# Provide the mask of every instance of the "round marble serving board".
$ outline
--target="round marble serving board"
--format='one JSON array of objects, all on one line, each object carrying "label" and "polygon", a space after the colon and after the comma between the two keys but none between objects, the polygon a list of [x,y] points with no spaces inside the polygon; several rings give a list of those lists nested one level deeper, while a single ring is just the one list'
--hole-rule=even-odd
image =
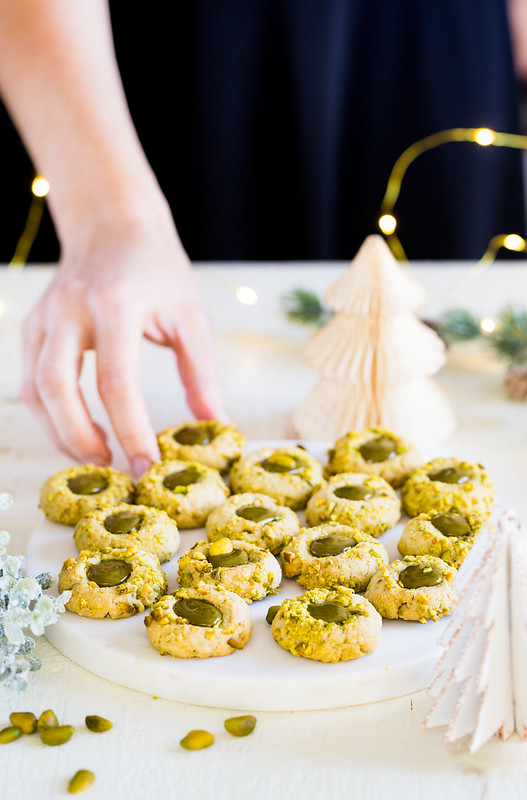
[{"label": "round marble serving board", "polygon": [[[251,711],[281,711],[329,709],[385,700],[426,688],[433,678],[433,668],[442,652],[438,642],[448,618],[424,624],[413,622],[383,620],[382,642],[375,652],[353,661],[328,664],[294,656],[275,643],[265,618],[268,607],[305,590],[292,580],[283,579],[280,594],[250,605],[253,628],[251,638],[245,648],[226,657],[205,659],[179,659],[161,655],[150,644],[143,621],[146,613],[119,620],[99,620],[84,618],[67,611],[52,625],[46,629],[46,637],[62,653],[91,672],[117,684],[156,696],[197,705]],[[48,571],[56,576],[66,558],[77,555],[71,528],[53,523],[43,517],[30,537],[26,562],[27,573],[34,575]],[[207,539],[203,529],[181,532],[181,550],[171,561],[163,565],[171,592],[177,588],[177,558],[198,540]],[[381,541],[387,548],[391,561],[399,557],[397,547],[404,522],[400,522],[395,528],[383,535]],[[327,446],[321,443],[304,443],[311,454],[325,462]],[[251,442],[248,450],[258,449],[264,442]],[[267,443],[276,446],[293,443],[272,441]],[[56,582],[50,593],[57,593]]]}]

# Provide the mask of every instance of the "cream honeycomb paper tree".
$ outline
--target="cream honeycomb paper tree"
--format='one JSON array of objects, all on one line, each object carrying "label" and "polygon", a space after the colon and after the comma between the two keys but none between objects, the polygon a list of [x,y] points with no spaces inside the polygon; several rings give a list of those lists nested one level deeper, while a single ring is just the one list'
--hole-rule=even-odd
[{"label": "cream honeycomb paper tree", "polygon": [[502,512],[498,520],[496,533],[488,530],[482,532],[461,568],[455,584],[459,593],[449,624],[440,640],[446,650],[436,666],[436,676],[428,692],[435,700],[424,724],[427,728],[446,725],[445,740],[449,743],[466,736],[469,750],[474,753],[495,733],[506,739],[516,730],[521,739],[527,739],[527,557],[527,532],[513,512],[507,510]]},{"label": "cream honeycomb paper tree", "polygon": [[310,339],[305,349],[306,358],[320,373],[320,378],[307,398],[294,413],[293,421],[297,434],[304,439],[333,440],[350,430],[381,425],[419,444],[435,443],[448,437],[454,427],[454,418],[447,399],[429,376],[437,372],[445,361],[445,346],[435,332],[417,318],[415,312],[425,299],[422,288],[396,260],[382,237],[373,235],[366,239],[346,273],[326,290],[324,300],[335,312],[330,321]]}]

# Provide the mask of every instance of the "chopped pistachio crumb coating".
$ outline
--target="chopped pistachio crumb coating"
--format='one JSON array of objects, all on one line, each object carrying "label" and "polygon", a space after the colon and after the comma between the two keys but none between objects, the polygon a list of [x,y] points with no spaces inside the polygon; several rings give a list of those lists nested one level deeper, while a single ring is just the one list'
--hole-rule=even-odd
[{"label": "chopped pistachio crumb coating", "polygon": [[[347,587],[335,587],[331,589],[314,588],[301,595],[284,601],[273,619],[271,627],[273,636],[279,645],[294,655],[324,662],[334,662],[350,660],[374,651],[380,643],[382,619],[370,602]],[[350,614],[343,622],[330,622],[313,616],[319,606],[341,609],[342,615]]]},{"label": "chopped pistachio crumb coating", "polygon": [[276,499],[280,503],[296,510],[304,508],[310,496],[323,482],[321,463],[300,447],[281,447],[277,448],[265,447],[259,451],[251,453],[234,464],[230,472],[230,480],[232,491],[236,493],[252,492],[265,494]]},{"label": "chopped pistachio crumb coating", "polygon": [[275,557],[268,551],[243,541],[233,542],[229,537],[210,543],[201,541],[196,544],[179,559],[178,583],[182,587],[195,586],[201,582],[220,585],[243,598],[248,603],[276,593],[281,582],[281,568]]},{"label": "chopped pistachio crumb coating", "polygon": [[370,473],[378,475],[394,487],[398,487],[409,477],[410,473],[422,463],[422,459],[416,447],[385,428],[377,427],[372,427],[359,431],[350,431],[336,441],[334,446],[329,452],[329,462],[325,470],[326,475],[351,472]]},{"label": "chopped pistachio crumb coating", "polygon": [[[179,548],[180,538],[177,523],[162,510],[152,507],[122,503],[113,507],[97,509],[80,519],[74,531],[74,540],[79,550],[97,550],[105,547],[120,548],[135,545],[156,554],[162,564],[170,560]],[[121,528],[123,532],[115,532]]]},{"label": "chopped pistachio crumb coating", "polygon": [[175,521],[180,529],[189,529],[203,526],[212,510],[223,503],[229,494],[229,490],[218,471],[199,463],[180,460],[167,460],[153,465],[139,480],[137,486],[137,503],[162,509]]},{"label": "chopped pistachio crumb coating", "polygon": [[[70,558],[65,561],[59,576],[59,591],[70,589],[72,593],[71,599],[65,604],[68,610],[86,617],[119,619],[144,611],[147,606],[151,606],[167,589],[166,579],[156,555],[139,547],[132,545],[123,549],[104,548],[98,551],[83,550],[77,558]],[[93,579],[94,569],[103,570],[106,562],[113,568],[122,564],[123,574],[129,573],[125,580],[115,585],[100,585]]]},{"label": "chopped pistachio crumb coating", "polygon": [[300,528],[300,521],[295,512],[265,494],[247,492],[233,495],[226,502],[211,512],[206,523],[206,531],[209,542],[226,537],[238,541],[242,540],[269,550],[274,554],[279,553],[283,547]]},{"label": "chopped pistachio crumb coating", "polygon": [[284,549],[281,554],[284,576],[297,579],[298,583],[309,589],[317,587],[328,588],[337,585],[350,587],[362,592],[367,586],[373,574],[388,562],[388,553],[382,544],[375,538],[355,528],[338,524],[327,523],[310,528],[302,528]]},{"label": "chopped pistachio crumb coating", "polygon": [[482,465],[474,464],[454,458],[439,458],[434,459],[415,470],[404,484],[401,491],[403,508],[410,517],[417,517],[420,513],[437,514],[445,512],[455,507],[462,513],[466,513],[470,518],[485,521],[490,513],[494,495],[493,485]]},{"label": "chopped pistachio crumb coating", "polygon": [[[436,621],[443,615],[450,613],[455,597],[453,583],[457,570],[440,559],[432,556],[407,556],[402,560],[397,560],[379,570],[372,578],[364,596],[375,606],[382,617],[389,619],[401,619],[425,623],[429,619]],[[425,583],[427,574],[437,574],[436,585],[424,585],[408,588],[402,584],[402,573],[409,567],[420,569],[424,575],[422,579]]]},{"label": "chopped pistachio crumb coating", "polygon": [[422,513],[407,522],[398,545],[399,552],[404,556],[411,555],[428,555],[437,557],[454,567],[458,569],[467,555],[483,527],[481,520],[477,518],[473,521],[462,515],[455,509],[455,514],[466,521],[469,530],[461,535],[445,535],[432,522],[438,516]]},{"label": "chopped pistachio crumb coating", "polygon": [[311,497],[306,510],[306,518],[309,525],[314,526],[328,522],[356,527],[369,535],[378,536],[393,527],[399,521],[401,504],[393,488],[383,479],[374,475],[362,473],[346,473],[333,476],[324,486]]},{"label": "chopped pistachio crumb coating", "polygon": [[123,502],[129,502],[133,496],[134,486],[130,476],[113,468],[90,465],[78,465],[54,474],[45,481],[40,491],[40,506],[45,514],[50,520],[66,525],[75,525],[81,517],[101,506],[111,506]]},{"label": "chopped pistachio crumb coating", "polygon": [[[172,594],[163,596],[152,608],[144,620],[150,642],[163,655],[169,654],[181,658],[204,658],[228,655],[243,648],[249,639],[251,632],[251,619],[248,605],[242,598],[220,586],[215,586],[205,583],[201,583],[194,587],[180,589]],[[177,612],[182,600],[187,602],[187,607],[192,608],[192,600],[209,607],[211,611],[217,613],[212,618],[212,624],[195,624]]]},{"label": "chopped pistachio crumb coating", "polygon": [[246,445],[245,437],[238,431],[234,425],[227,425],[217,420],[196,420],[166,429],[158,435],[158,441],[161,454],[163,460],[175,460],[195,461],[223,472],[229,469],[235,461],[241,456]]}]

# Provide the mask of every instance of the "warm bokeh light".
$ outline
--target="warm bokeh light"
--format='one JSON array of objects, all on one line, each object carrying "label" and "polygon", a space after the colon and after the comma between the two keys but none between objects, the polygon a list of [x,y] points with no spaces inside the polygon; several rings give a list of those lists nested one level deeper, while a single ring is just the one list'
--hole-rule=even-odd
[{"label": "warm bokeh light", "polygon": [[378,224],[380,229],[383,233],[388,235],[393,233],[397,226],[397,222],[394,216],[390,214],[383,214],[379,219]]},{"label": "warm bokeh light", "polygon": [[35,196],[40,197],[44,197],[48,194],[50,187],[49,182],[44,178],[38,175],[34,180],[32,184],[32,191]]},{"label": "warm bokeh light", "polygon": [[480,322],[480,328],[483,334],[488,334],[493,333],[496,329],[496,323],[493,319],[489,318],[483,318]]},{"label": "warm bokeh light", "polygon": [[495,138],[495,132],[490,129],[486,128],[479,128],[474,133],[474,141],[478,144],[482,146],[489,146],[494,142]]},{"label": "warm bokeh light", "polygon": [[242,303],[248,305],[255,305],[258,301],[258,296],[254,289],[250,287],[246,286],[238,286],[235,293],[238,300]]},{"label": "warm bokeh light", "polygon": [[519,252],[525,249],[526,243],[522,237],[517,234],[509,234],[504,238],[503,245],[506,248],[510,250]]}]

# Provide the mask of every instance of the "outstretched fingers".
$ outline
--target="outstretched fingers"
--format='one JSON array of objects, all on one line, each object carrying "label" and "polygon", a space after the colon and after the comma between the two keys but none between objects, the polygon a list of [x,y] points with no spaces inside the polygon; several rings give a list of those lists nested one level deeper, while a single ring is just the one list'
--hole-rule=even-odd
[{"label": "outstretched fingers", "polygon": [[157,440],[149,419],[139,381],[140,347],[143,332],[142,327],[142,319],[129,307],[123,308],[127,304],[122,303],[110,313],[107,306],[103,314],[95,314],[95,344],[97,364],[97,377],[99,393],[106,409],[117,438],[136,476],[145,471],[152,462],[159,459]]}]

